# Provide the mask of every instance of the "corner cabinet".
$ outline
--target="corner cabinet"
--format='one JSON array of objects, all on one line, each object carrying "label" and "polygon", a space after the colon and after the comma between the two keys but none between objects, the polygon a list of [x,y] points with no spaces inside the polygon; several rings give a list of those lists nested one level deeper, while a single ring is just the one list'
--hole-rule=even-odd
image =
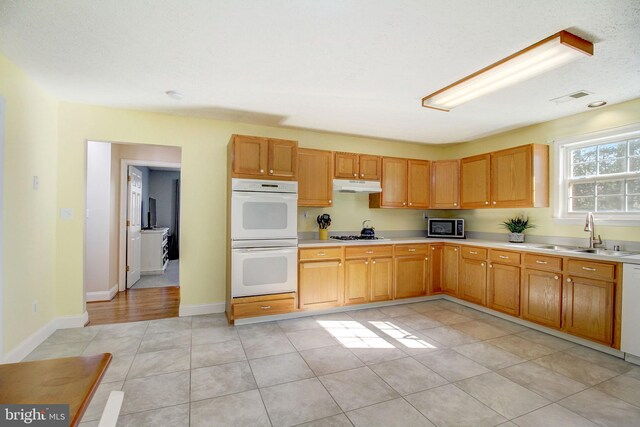
[{"label": "corner cabinet", "polygon": [[231,173],[233,177],[241,178],[260,179],[295,180],[297,176],[297,151],[298,143],[293,141],[241,135],[232,135],[230,142]]},{"label": "corner cabinet", "polygon": [[330,151],[307,149],[299,148],[297,152],[298,172],[298,206],[323,207],[328,207],[332,206],[333,188],[333,153]]}]

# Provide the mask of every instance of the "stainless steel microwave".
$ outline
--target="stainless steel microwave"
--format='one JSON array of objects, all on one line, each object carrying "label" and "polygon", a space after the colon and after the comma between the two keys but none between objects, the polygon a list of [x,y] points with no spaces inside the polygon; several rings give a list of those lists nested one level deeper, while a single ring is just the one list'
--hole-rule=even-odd
[{"label": "stainless steel microwave", "polygon": [[463,239],[465,238],[464,219],[444,218],[427,218],[427,237],[448,238],[454,238]]}]

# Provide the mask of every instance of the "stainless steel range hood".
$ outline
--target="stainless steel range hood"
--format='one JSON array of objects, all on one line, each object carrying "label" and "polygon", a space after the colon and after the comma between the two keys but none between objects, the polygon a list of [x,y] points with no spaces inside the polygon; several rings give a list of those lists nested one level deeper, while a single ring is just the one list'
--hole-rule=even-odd
[{"label": "stainless steel range hood", "polygon": [[382,191],[380,181],[351,180],[335,179],[333,181],[333,186],[334,192],[351,193],[379,193]]}]

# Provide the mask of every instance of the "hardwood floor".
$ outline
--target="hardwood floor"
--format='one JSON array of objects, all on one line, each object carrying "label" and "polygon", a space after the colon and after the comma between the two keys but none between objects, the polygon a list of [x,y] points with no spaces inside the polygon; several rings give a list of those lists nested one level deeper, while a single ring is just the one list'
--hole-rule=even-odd
[{"label": "hardwood floor", "polygon": [[180,297],[180,287],[163,287],[161,288],[154,288],[131,290],[120,292],[110,301],[104,302],[87,302],[87,309],[89,316],[89,325],[93,325],[130,322],[174,317],[178,316]]}]

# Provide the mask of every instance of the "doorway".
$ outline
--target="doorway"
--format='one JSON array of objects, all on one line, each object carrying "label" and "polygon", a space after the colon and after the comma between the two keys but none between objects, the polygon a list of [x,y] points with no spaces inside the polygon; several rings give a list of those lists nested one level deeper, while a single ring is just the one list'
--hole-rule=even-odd
[{"label": "doorway", "polygon": [[179,227],[181,148],[173,147],[88,141],[87,153],[87,213],[85,239],[85,294],[90,324],[119,323],[178,316],[180,296]]}]

